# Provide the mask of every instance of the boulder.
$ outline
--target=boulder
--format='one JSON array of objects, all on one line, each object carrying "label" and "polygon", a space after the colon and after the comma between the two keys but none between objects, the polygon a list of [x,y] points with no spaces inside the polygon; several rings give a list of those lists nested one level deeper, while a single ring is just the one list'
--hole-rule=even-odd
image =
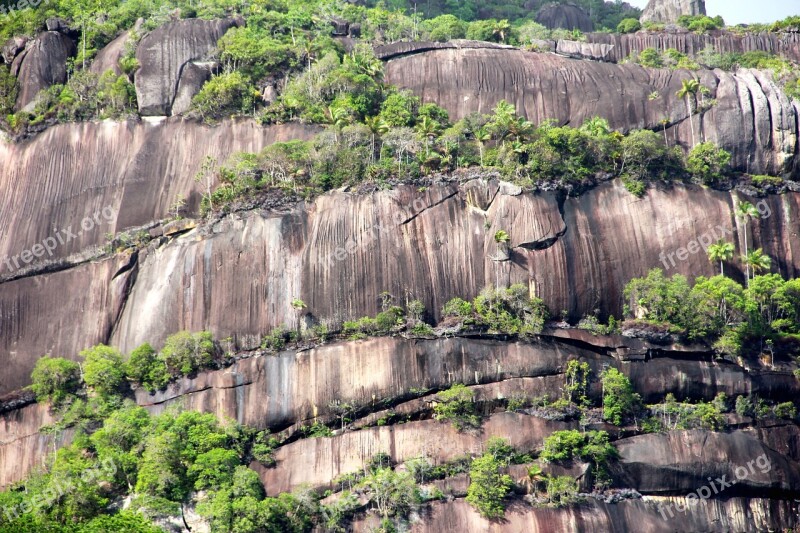
[{"label": "boulder", "polygon": [[47,31],[52,31],[61,33],[66,35],[74,39],[79,35],[78,31],[70,27],[69,23],[64,19],[57,17],[51,17],[46,20],[46,27]]},{"label": "boulder", "polygon": [[90,66],[90,70],[97,74],[102,74],[108,70],[112,70],[117,75],[123,74],[119,62],[125,52],[125,46],[129,38],[129,32],[126,31],[112,41],[97,53]]},{"label": "boulder", "polygon": [[641,22],[671,23],[677,21],[680,16],[687,15],[707,15],[706,11],[705,0],[650,0],[643,12],[641,18]]},{"label": "boulder", "polygon": [[141,40],[137,48],[136,54],[140,67],[135,76],[135,85],[140,115],[148,116],[170,115],[182,72],[186,63],[205,59],[216,47],[216,43],[228,29],[237,24],[235,19],[210,20],[189,19],[170,22],[151,32]]},{"label": "boulder", "polygon": [[190,109],[192,99],[200,90],[203,84],[211,78],[212,74],[218,70],[219,65],[215,62],[208,62],[200,63],[190,62],[185,65],[181,74],[171,112],[173,116],[185,113]]},{"label": "boulder", "polygon": [[67,59],[75,54],[76,50],[75,42],[64,34],[57,32],[48,31],[39,34],[27,48],[25,52],[17,56],[12,65],[12,72],[17,76],[20,88],[15,107],[16,111],[23,110],[30,111],[35,103],[35,99],[38,93],[54,84],[65,83],[67,79],[66,63]]},{"label": "boulder", "polygon": [[588,14],[582,9],[576,5],[572,4],[552,4],[542,8],[536,16],[536,22],[545,26],[550,29],[556,29],[579,30],[583,32],[590,32],[594,30],[594,25]]},{"label": "boulder", "polygon": [[17,36],[11,38],[4,44],[0,53],[4,62],[10,65],[18,55],[25,49],[25,45],[29,42],[29,38],[22,36]]}]

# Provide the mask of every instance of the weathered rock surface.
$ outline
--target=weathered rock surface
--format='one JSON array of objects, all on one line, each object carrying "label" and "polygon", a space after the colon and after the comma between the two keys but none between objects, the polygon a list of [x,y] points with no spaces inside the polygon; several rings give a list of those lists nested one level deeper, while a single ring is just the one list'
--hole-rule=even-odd
[{"label": "weathered rock surface", "polygon": [[174,101],[171,110],[172,115],[179,115],[187,112],[190,108],[192,99],[200,90],[203,84],[210,79],[212,75],[218,68],[218,64],[214,62],[196,63],[190,62],[185,64],[181,73]]},{"label": "weathered rock surface", "polygon": [[[207,154],[222,163],[236,151],[258,151],[276,141],[310,137],[318,129],[297,124],[262,128],[251,120],[225,121],[213,129],[192,121],[175,118],[159,122],[137,121],[88,123],[54,126],[26,143],[0,143],[0,167],[5,170],[0,176],[0,227],[5,228],[0,243],[0,279],[19,276],[25,266],[57,261],[108,242],[106,235],[141,226],[166,217],[177,196],[182,194],[191,213],[199,204],[199,186],[193,180]],[[18,258],[19,268],[3,262],[59,233],[63,237],[50,254],[41,255],[26,265]],[[99,211],[99,221],[90,229],[82,231],[82,223]],[[112,215],[110,220],[101,213],[105,207]],[[75,236],[70,238],[65,232],[70,227]]]},{"label": "weathered rock surface", "polygon": [[613,46],[607,59],[615,62],[619,62],[647,48],[653,48],[660,51],[672,48],[692,57],[697,57],[699,53],[709,47],[719,53],[741,53],[753,51],[761,51],[776,54],[800,63],[800,33],[766,33],[739,35],[725,31],[715,31],[699,34],[686,30],[679,29],[666,32],[650,32],[642,31],[632,34],[586,33],[586,42]]},{"label": "weathered rock surface", "polygon": [[30,111],[35,103],[35,98],[40,91],[54,84],[65,83],[67,78],[66,63],[67,59],[75,54],[76,49],[75,42],[67,36],[58,32],[48,31],[40,34],[26,47],[25,51],[16,56],[12,65],[12,74],[17,76],[20,89],[16,100],[15,111],[23,110]]},{"label": "weathered rock surface", "polygon": [[705,0],[651,0],[642,13],[641,20],[662,23],[676,22],[681,15],[706,15]]},{"label": "weathered rock surface", "polygon": [[636,487],[640,493],[673,493],[688,494],[704,486],[710,486],[708,479],[724,479],[732,485],[716,487],[730,496],[795,495],[800,491],[800,465],[766,446],[750,434],[740,431],[725,433],[694,430],[641,435],[615,442],[620,455],[619,462],[612,467],[616,485],[623,487]]},{"label": "weathered rock surface", "polygon": [[[552,422],[531,416],[512,413],[499,413],[484,421],[481,432],[459,432],[450,424],[432,420],[405,423],[400,425],[369,428],[332,437],[303,439],[279,448],[275,455],[277,467],[265,468],[257,463],[251,465],[260,475],[268,495],[290,491],[302,484],[308,484],[316,488],[332,487],[331,480],[348,473],[359,471],[378,453],[387,453],[395,463],[416,457],[426,456],[431,463],[437,465],[467,454],[479,454],[484,451],[486,442],[492,435],[505,435],[513,447],[520,449],[532,449],[540,445],[544,438],[555,430],[577,429],[577,423]],[[435,433],[437,438],[429,438]]]},{"label": "weathered rock surface", "polygon": [[[644,68],[634,64],[619,65],[574,60],[553,55],[513,50],[469,49],[440,49],[391,59],[386,66],[386,81],[412,90],[426,101],[434,101],[446,108],[454,120],[474,112],[487,113],[502,99],[514,104],[519,112],[537,124],[553,118],[559,123],[576,125],[596,115],[608,119],[612,127],[625,131],[638,128],[662,130],[662,119],[667,121],[667,137],[670,145],[692,146],[691,130],[685,105],[676,95],[683,81],[694,73]],[[789,101],[767,73],[743,69],[734,74],[721,71],[703,71],[699,73],[700,82],[708,88],[718,103],[704,114],[691,116],[698,139],[711,141],[732,153],[734,167],[760,173],[797,175],[800,162],[798,155],[798,104]],[[658,93],[660,98],[648,99],[652,93]]]},{"label": "weathered rock surface", "polygon": [[35,404],[0,415],[0,490],[22,479],[36,468],[45,466],[48,455],[61,446],[71,441],[74,431],[70,430],[53,434],[44,434],[39,431],[42,426],[55,423],[56,419],[49,411],[48,406],[41,404]]},{"label": "weathered rock surface", "polygon": [[572,4],[563,4],[555,3],[544,7],[540,10],[536,17],[536,22],[545,26],[550,29],[556,29],[579,30],[583,32],[590,32],[594,30],[594,25],[588,14],[582,9],[576,5]]},{"label": "weathered rock surface", "polygon": [[97,74],[102,74],[111,69],[117,76],[122,73],[119,63],[125,52],[125,48],[129,38],[130,32],[123,32],[98,52],[91,64],[90,70]]},{"label": "weathered rock surface", "polygon": [[[743,250],[743,224],[732,215],[740,195],[688,186],[655,189],[636,201],[618,181],[562,202],[554,193],[505,195],[496,184],[471,182],[462,189],[454,184],[432,187],[423,193],[409,186],[368,196],[337,191],[288,212],[252,212],[225,218],[211,227],[195,229],[134,258],[135,278],[120,315],[112,300],[97,299],[83,309],[87,315],[112,313],[114,328],[99,336],[83,334],[85,344],[77,347],[72,337],[41,335],[53,324],[70,324],[76,320],[71,306],[43,305],[34,308],[30,302],[47,301],[48,291],[67,275],[81,294],[114,294],[108,285],[115,273],[98,275],[89,264],[60,273],[36,275],[0,285],[0,328],[3,332],[0,357],[19,363],[4,385],[4,392],[24,385],[37,357],[46,352],[68,356],[95,342],[108,341],[128,350],[147,340],[157,345],[173,331],[211,329],[218,339],[233,335],[239,348],[257,348],[263,334],[282,324],[294,324],[297,318],[290,300],[301,298],[317,321],[337,322],[375,313],[380,310],[378,296],[383,291],[422,299],[434,321],[445,302],[455,296],[474,297],[486,284],[526,283],[553,309],[567,309],[574,321],[596,309],[620,317],[624,284],[654,267],[666,268],[667,274],[714,275],[717,271],[701,250],[680,262],[675,252],[698,238],[729,236]],[[143,156],[136,170],[128,166],[120,173],[81,174],[82,164],[64,151],[66,168],[74,164],[75,179],[59,181],[58,194],[12,175],[4,199],[13,209],[0,211],[18,237],[0,242],[7,248],[27,234],[26,242],[38,243],[49,234],[35,228],[79,226],[86,200],[75,193],[103,190],[102,201],[115,207],[118,216],[110,225],[114,232],[165,216],[174,195],[195,186],[191,179],[200,161],[170,148],[156,128],[147,144],[145,131],[108,125],[107,141],[96,140],[109,165],[126,153],[117,143],[134,139],[137,146],[150,146],[159,157]],[[800,270],[800,239],[793,225],[800,209],[800,194],[790,193],[763,199],[762,210],[769,215],[748,224],[749,246],[761,247],[774,259],[775,270],[794,278]],[[223,156],[230,142],[219,130],[182,129],[183,122],[168,122],[164,128],[174,133],[198,134],[193,143],[217,147]],[[511,229],[512,261],[497,263],[489,258],[497,251],[492,234],[503,227]],[[63,258],[85,246],[105,243],[104,230],[84,233],[80,247],[71,243],[56,251]],[[199,135],[202,131],[218,131],[219,141]],[[248,127],[228,132],[266,132]],[[76,202],[72,207],[55,198],[66,198]],[[54,165],[51,174],[58,177],[61,165]],[[743,273],[733,270],[728,273],[743,280]],[[52,211],[37,209],[52,202]]]},{"label": "weathered rock surface", "polygon": [[427,51],[443,49],[515,49],[515,47],[508,45],[483,41],[479,41],[462,39],[458,39],[445,42],[431,41],[400,41],[384,45],[375,46],[374,49],[377,59],[387,60],[406,55],[415,54]]},{"label": "weathered rock surface", "polygon": [[569,57],[579,59],[588,59],[598,61],[611,61],[614,46],[605,44],[565,40],[558,40],[556,46],[555,53]]},{"label": "weathered rock surface", "polygon": [[[601,531],[620,533],[632,531],[639,533],[714,532],[756,533],[763,531],[789,529],[798,524],[792,501],[734,497],[709,501],[708,505],[699,505],[684,513],[676,513],[664,521],[656,505],[670,503],[670,499],[628,500],[615,504],[608,504],[592,499],[583,504],[560,509],[536,508],[521,503],[510,506],[501,522],[491,522],[481,516],[464,500],[432,503],[430,510],[412,528],[413,533],[439,533],[443,531],[456,531],[468,533],[539,533],[561,532],[590,533]],[[366,533],[378,526],[378,521],[371,518],[354,523],[354,533]]]},{"label": "weathered rock surface", "polygon": [[5,63],[10,65],[14,60],[17,55],[25,49],[25,46],[29,40],[27,37],[21,36],[16,36],[7,40],[3,46],[0,55]]},{"label": "weathered rock surface", "polygon": [[175,98],[182,70],[189,61],[202,60],[215,48],[218,40],[227,30],[235,25],[236,21],[232,19],[214,20],[189,19],[167,23],[142,38],[137,48],[136,56],[141,66],[135,76],[135,84],[140,115],[146,116],[169,115]]}]

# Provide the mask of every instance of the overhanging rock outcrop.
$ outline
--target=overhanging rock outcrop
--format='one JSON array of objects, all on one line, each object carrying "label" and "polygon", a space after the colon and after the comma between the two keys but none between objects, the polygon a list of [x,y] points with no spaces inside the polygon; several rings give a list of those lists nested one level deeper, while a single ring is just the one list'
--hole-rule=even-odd
[{"label": "overhanging rock outcrop", "polygon": [[[800,166],[798,135],[800,103],[790,101],[767,72],[743,69],[736,73],[704,70],[697,73],[646,68],[633,64],[619,65],[565,58],[550,54],[509,49],[440,49],[398,57],[386,63],[386,79],[391,83],[410,89],[424,100],[438,103],[449,111],[451,119],[460,119],[474,112],[487,113],[502,99],[514,104],[518,112],[537,124],[551,118],[560,124],[578,125],[595,116],[606,117],[613,128],[625,131],[645,128],[664,132],[670,146],[679,145],[686,149],[692,146],[692,125],[696,142],[707,140],[731,152],[733,168],[756,173],[799,176]],[[696,76],[717,103],[706,112],[689,117],[684,101],[676,96],[683,80]]]}]

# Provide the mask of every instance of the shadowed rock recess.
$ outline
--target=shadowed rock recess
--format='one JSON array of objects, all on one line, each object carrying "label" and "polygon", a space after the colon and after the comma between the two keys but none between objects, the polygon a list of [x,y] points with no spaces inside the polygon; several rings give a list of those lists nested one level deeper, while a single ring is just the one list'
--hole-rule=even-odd
[{"label": "shadowed rock recess", "polygon": [[[660,70],[616,62],[646,47],[675,47],[693,55],[710,43],[722,51],[766,50],[800,58],[798,36],[617,35],[590,35],[587,43],[553,45],[561,55],[465,40],[446,43],[400,42],[375,48],[385,67],[385,80],[447,109],[452,120],[489,112],[504,99],[536,125],[549,120],[575,127],[598,115],[620,132],[650,128],[672,146],[691,149],[693,135],[729,151],[734,172],[782,177],[782,193],[754,196],[747,187],[711,188],[687,181],[654,184],[636,197],[617,179],[601,179],[578,194],[545,185],[532,190],[504,181],[496,170],[478,169],[371,187],[342,187],[317,196],[296,191],[288,200],[261,199],[200,217],[205,184],[196,178],[207,156],[224,163],[236,152],[256,153],[277,142],[313,139],[323,127],[295,121],[264,126],[250,118],[223,118],[213,127],[180,115],[216,69],[215,42],[241,20],[220,20],[172,20],[143,37],[137,48],[136,92],[140,117],[56,125],[23,142],[0,141],[0,488],[8,489],[48,464],[49,453],[76,440],[77,428],[41,430],[59,422],[55,413],[25,390],[37,361],[46,354],[78,361],[80,351],[103,342],[127,354],[146,341],[160,350],[168,336],[180,331],[210,331],[229,357],[224,364],[181,376],[154,393],[135,386],[130,397],[153,415],[185,408],[275,434],[274,464],[250,462],[269,497],[310,487],[334,502],[377,455],[403,471],[415,457],[452,468],[485,453],[497,435],[526,456],[502,469],[516,482],[505,499],[505,517],[489,521],[468,503],[469,466],[419,484],[443,495],[410,511],[409,532],[727,532],[790,531],[800,527],[800,427],[795,419],[734,410],[734,397],[780,403],[798,401],[800,382],[794,359],[776,364],[763,358],[721,357],[712,346],[671,337],[659,343],[619,331],[604,336],[570,326],[587,317],[621,317],[642,303],[624,297],[625,284],[655,268],[690,278],[717,276],[720,267],[703,250],[671,263],[664,258],[708,232],[727,236],[734,248],[724,274],[744,285],[746,273],[735,258],[760,247],[772,260],[769,271],[790,279],[800,276],[800,108],[764,70]],[[548,307],[552,318],[538,334],[527,336],[456,327],[442,309],[452,298],[474,299],[487,287],[521,284]],[[644,404],[713,402],[723,392],[731,404],[715,426],[645,430],[645,419],[614,426],[601,415],[607,390],[597,377],[611,368],[625,376]],[[531,505],[545,485],[535,485],[533,463],[553,431],[606,431],[616,452],[599,471],[587,456],[541,465],[545,475],[570,477],[583,499]],[[58,32],[42,32],[32,40],[6,44],[24,87],[16,107],[29,106],[39,88],[65,81],[64,62],[75,53],[75,41]],[[396,331],[382,336],[337,335],[345,322],[381,312],[383,292],[403,303],[419,299],[437,332]],[[481,426],[461,429],[436,417],[443,390],[463,383],[472,395]],[[554,416],[542,403],[562,398],[572,379],[570,361],[586,362],[593,378],[585,387],[586,416]],[[325,324],[335,336],[323,342],[265,348],[267,333],[302,322],[304,327]],[[591,30],[591,19],[577,6],[551,6],[539,16],[548,26]],[[677,91],[695,76],[717,104],[691,117]],[[660,3],[647,9],[648,19],[661,21],[706,11],[702,0]],[[348,520],[347,531],[373,532],[382,518],[362,504]],[[97,55],[103,68],[117,69],[129,35],[125,32]],[[29,265],[16,259],[56,235],[59,244]],[[115,250],[115,234],[146,234],[145,244]],[[737,482],[713,487],[713,497],[691,506],[685,497],[721,480]],[[735,211],[744,201],[758,202],[764,217],[744,219]],[[507,260],[497,259],[500,230],[508,233]],[[184,220],[172,220],[177,200],[184,199]],[[333,429],[318,438],[307,433],[322,423]],[[508,405],[522,397],[532,401],[517,409]],[[592,491],[601,474],[608,490]],[[603,62],[563,57],[595,55]]]}]

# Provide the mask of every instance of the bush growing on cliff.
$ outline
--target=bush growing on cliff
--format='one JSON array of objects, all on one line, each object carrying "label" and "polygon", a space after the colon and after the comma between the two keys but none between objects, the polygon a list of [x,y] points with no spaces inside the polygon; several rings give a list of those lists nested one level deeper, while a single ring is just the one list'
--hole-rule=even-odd
[{"label": "bush growing on cliff", "polygon": [[101,344],[83,351],[79,353],[84,359],[83,366],[84,382],[102,396],[108,396],[119,393],[125,379],[125,368],[122,355],[117,349]]},{"label": "bush growing on cliff", "polygon": [[477,415],[474,400],[474,392],[463,384],[456,383],[447,390],[440,392],[437,396],[437,402],[434,408],[434,415],[437,420],[451,422],[456,429],[460,431],[471,428],[476,428],[480,426],[480,417]]},{"label": "bush growing on cliff", "polygon": [[634,390],[630,381],[626,376],[613,367],[609,367],[601,373],[601,380],[603,387],[603,418],[613,424],[618,426],[622,424],[625,419],[637,415],[641,409],[641,398]]},{"label": "bush growing on cliff", "polygon": [[50,402],[53,407],[58,407],[66,400],[68,396],[76,392],[81,387],[81,371],[78,363],[59,357],[42,356],[36,363],[31,376],[32,383],[29,388],[36,394],[37,401]]},{"label": "bush growing on cliff", "polygon": [[726,151],[717,147],[712,142],[705,142],[697,145],[690,152],[687,158],[687,163],[686,167],[689,173],[706,184],[711,184],[720,179],[732,156]]},{"label": "bush growing on cliff", "polygon": [[213,77],[203,85],[201,89],[192,99],[192,109],[199,114],[204,121],[212,123],[222,118],[234,115],[251,113],[254,109],[255,99],[260,95],[247,80],[241,72],[235,71],[228,74],[221,74]]},{"label": "bush growing on cliff", "polygon": [[617,32],[623,34],[634,33],[640,30],[642,26],[639,20],[634,18],[626,18],[621,21],[617,26]]},{"label": "bush growing on cliff", "polygon": [[502,463],[488,453],[472,461],[469,474],[470,482],[467,493],[466,500],[483,516],[491,520],[502,518],[505,512],[503,500],[509,493],[513,486],[513,482],[509,475],[499,473]]},{"label": "bush growing on cliff", "polygon": [[157,352],[151,347],[149,343],[145,343],[132,351],[128,359],[125,364],[125,371],[129,380],[140,385],[151,393],[164,387],[169,382],[169,376],[166,365],[157,355]]},{"label": "bush growing on cliff", "polygon": [[184,331],[168,336],[159,355],[166,365],[169,373],[174,376],[186,375],[191,374],[201,369],[211,367],[215,360],[216,350],[211,333],[206,331],[194,333]]}]

